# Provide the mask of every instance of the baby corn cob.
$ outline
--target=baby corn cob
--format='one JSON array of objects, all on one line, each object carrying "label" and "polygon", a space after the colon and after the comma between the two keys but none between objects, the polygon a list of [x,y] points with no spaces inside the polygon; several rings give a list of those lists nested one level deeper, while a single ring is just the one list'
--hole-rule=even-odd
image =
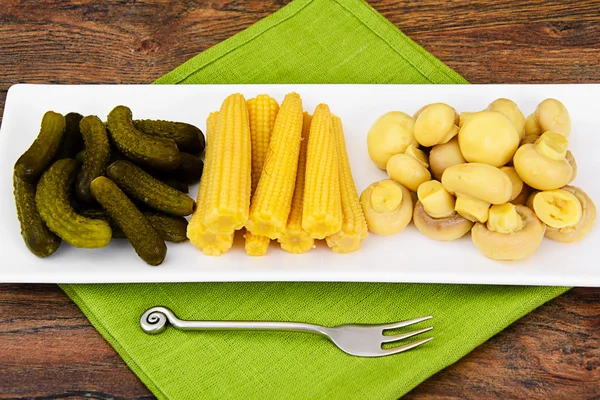
[{"label": "baby corn cob", "polygon": [[269,146],[270,138],[279,108],[277,101],[266,94],[261,94],[254,98],[248,100],[247,104],[249,113],[249,117],[251,140],[251,159],[252,165],[251,180],[252,194],[256,190],[267,154],[269,150]]},{"label": "baby corn cob", "polygon": [[[252,193],[255,192],[269,148],[270,137],[275,121],[279,106],[276,100],[265,94],[260,94],[255,98],[248,100],[248,104],[251,139],[251,156],[252,164],[251,181]],[[269,238],[246,232],[245,236],[245,249],[247,254],[253,256],[261,256],[266,254],[270,242]]]},{"label": "baby corn cob", "polygon": [[339,231],[342,226],[342,212],[340,192],[338,157],[330,110],[326,104],[319,104],[316,109],[312,119],[307,152],[306,171],[302,223],[303,229],[316,239],[322,239]]},{"label": "baby corn cob", "polygon": [[302,111],[302,101],[298,93],[290,93],[285,96],[276,118],[269,147],[269,153],[266,159],[256,191],[253,198],[247,230],[254,234],[268,237],[272,239],[277,239],[285,228],[290,210],[294,189],[297,169],[301,138],[303,116]]},{"label": "baby corn cob", "polygon": [[290,212],[285,230],[278,240],[282,249],[290,253],[299,254],[307,252],[314,247],[314,240],[302,227],[302,219],[305,176],[306,158],[311,121],[312,117],[306,112],[304,112],[302,139],[299,157],[295,188]]},{"label": "baby corn cob", "polygon": [[214,166],[215,149],[212,145],[214,137],[215,128],[218,116],[218,112],[212,112],[207,119],[207,127],[206,132],[208,145],[206,149],[205,160],[205,170],[206,174],[201,180],[197,200],[197,207],[190,220],[187,229],[187,236],[192,244],[201,250],[207,255],[218,256],[231,248],[233,241],[234,233],[232,229],[229,233],[217,234],[209,231],[203,222],[203,214],[206,201],[206,197],[208,186],[208,173]]},{"label": "baby corn cob", "polygon": [[341,201],[343,218],[342,229],[338,232],[326,238],[327,244],[335,253],[348,253],[359,249],[362,241],[368,236],[368,230],[366,220],[359,199],[352,174],[346,147],[341,119],[336,116],[332,116],[333,130],[336,141],[339,167],[340,185]]},{"label": "baby corn cob", "polygon": [[247,230],[244,236],[245,240],[245,250],[248,255],[253,256],[261,256],[265,255],[267,251],[270,244],[271,239],[264,236],[254,235]]},{"label": "baby corn cob", "polygon": [[212,168],[208,169],[201,180],[208,180],[208,185],[203,216],[203,221],[208,229],[216,233],[229,233],[233,230],[242,228],[248,219],[249,212],[251,185],[251,152],[250,133],[247,104],[242,94],[232,94],[225,99],[219,112],[213,140],[211,146],[214,153]]}]

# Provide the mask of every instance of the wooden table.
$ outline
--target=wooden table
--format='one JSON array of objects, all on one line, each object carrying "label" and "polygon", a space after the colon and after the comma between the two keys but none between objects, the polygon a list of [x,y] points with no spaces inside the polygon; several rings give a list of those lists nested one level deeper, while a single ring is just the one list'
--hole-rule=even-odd
[{"label": "wooden table", "polygon": [[[282,7],[288,0],[272,2],[223,0],[187,2],[146,1],[101,3],[85,0],[76,2],[3,0],[0,6],[0,113],[3,108],[8,87],[17,82],[40,83],[148,83],[200,52],[222,41]],[[600,83],[600,1],[440,1],[383,1],[370,1],[376,9],[412,38],[473,83]],[[571,291],[528,315],[452,366],[440,372],[405,397],[412,399],[467,398],[590,399],[600,397],[600,289],[572,289]],[[154,398],[94,329],[74,304],[54,285],[0,285],[0,398],[72,399],[81,398]]]}]

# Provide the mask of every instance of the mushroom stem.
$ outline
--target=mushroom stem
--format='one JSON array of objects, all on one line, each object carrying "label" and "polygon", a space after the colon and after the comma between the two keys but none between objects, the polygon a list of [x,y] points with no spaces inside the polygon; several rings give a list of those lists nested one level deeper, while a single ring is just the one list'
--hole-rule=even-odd
[{"label": "mushroom stem", "polygon": [[524,227],[523,222],[514,205],[510,203],[506,203],[501,205],[493,205],[489,210],[489,215],[487,223],[487,228],[491,231],[506,234],[520,231]]},{"label": "mushroom stem", "polygon": [[403,192],[398,186],[388,181],[382,181],[379,185],[374,187],[371,195],[370,202],[372,207],[376,212],[381,213],[390,212],[398,208],[402,202],[403,198]]},{"label": "mushroom stem", "polygon": [[465,218],[471,221],[485,223],[488,219],[488,211],[490,207],[490,203],[470,197],[466,196],[458,195],[456,200],[455,207],[455,211]]},{"label": "mushroom stem", "polygon": [[421,202],[427,214],[434,218],[445,218],[450,216],[455,213],[454,207],[455,205],[455,198],[447,191],[446,191],[440,182],[435,180],[431,180],[423,183],[419,187],[417,193],[419,201]]},{"label": "mushroom stem", "polygon": [[555,161],[563,161],[566,155],[568,147],[568,140],[563,136],[559,134],[554,132],[548,131],[541,136],[537,139],[534,145],[537,150],[543,155],[548,158]]}]

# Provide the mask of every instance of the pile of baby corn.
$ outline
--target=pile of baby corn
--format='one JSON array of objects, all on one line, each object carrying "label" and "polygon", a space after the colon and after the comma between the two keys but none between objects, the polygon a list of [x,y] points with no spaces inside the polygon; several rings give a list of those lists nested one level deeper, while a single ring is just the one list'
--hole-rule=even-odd
[{"label": "pile of baby corn", "polygon": [[204,171],[197,198],[197,207],[188,225],[187,235],[191,243],[208,255],[218,256],[232,248],[235,231],[245,228],[245,247],[247,254],[254,256],[265,255],[272,240],[277,240],[283,250],[296,254],[304,253],[315,247],[315,240],[323,239],[334,252],[345,253],[357,250],[368,234],[367,224],[360,204],[349,163],[341,120],[331,112],[326,104],[318,104],[312,116],[303,111],[302,98],[296,93],[288,93],[279,107],[276,100],[263,93],[248,101],[240,94],[233,94],[225,99],[219,111],[211,113],[207,119],[207,144]]}]

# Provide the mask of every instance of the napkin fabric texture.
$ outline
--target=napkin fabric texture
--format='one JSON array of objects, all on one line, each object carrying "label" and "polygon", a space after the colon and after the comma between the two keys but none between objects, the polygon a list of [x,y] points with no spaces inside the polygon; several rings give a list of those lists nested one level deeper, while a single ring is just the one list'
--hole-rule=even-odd
[{"label": "napkin fabric texture", "polygon": [[[431,375],[454,362],[522,316],[563,292],[567,288],[421,284],[337,283],[187,283],[183,284],[135,284],[61,285],[62,289],[75,301],[96,328],[154,394],[160,399],[397,399]],[[367,4],[359,0],[297,0],[235,36],[195,57],[155,82],[188,84],[223,83],[467,83],[464,79],[409,39]],[[185,332],[169,329],[159,335],[146,335],[139,327],[140,314],[154,305],[168,305],[181,319],[301,321],[331,326],[347,323],[385,323],[431,314],[436,318],[418,326],[434,325],[434,340],[414,350],[398,355],[380,358],[360,358],[347,355],[319,336],[299,333],[253,332]]]}]

